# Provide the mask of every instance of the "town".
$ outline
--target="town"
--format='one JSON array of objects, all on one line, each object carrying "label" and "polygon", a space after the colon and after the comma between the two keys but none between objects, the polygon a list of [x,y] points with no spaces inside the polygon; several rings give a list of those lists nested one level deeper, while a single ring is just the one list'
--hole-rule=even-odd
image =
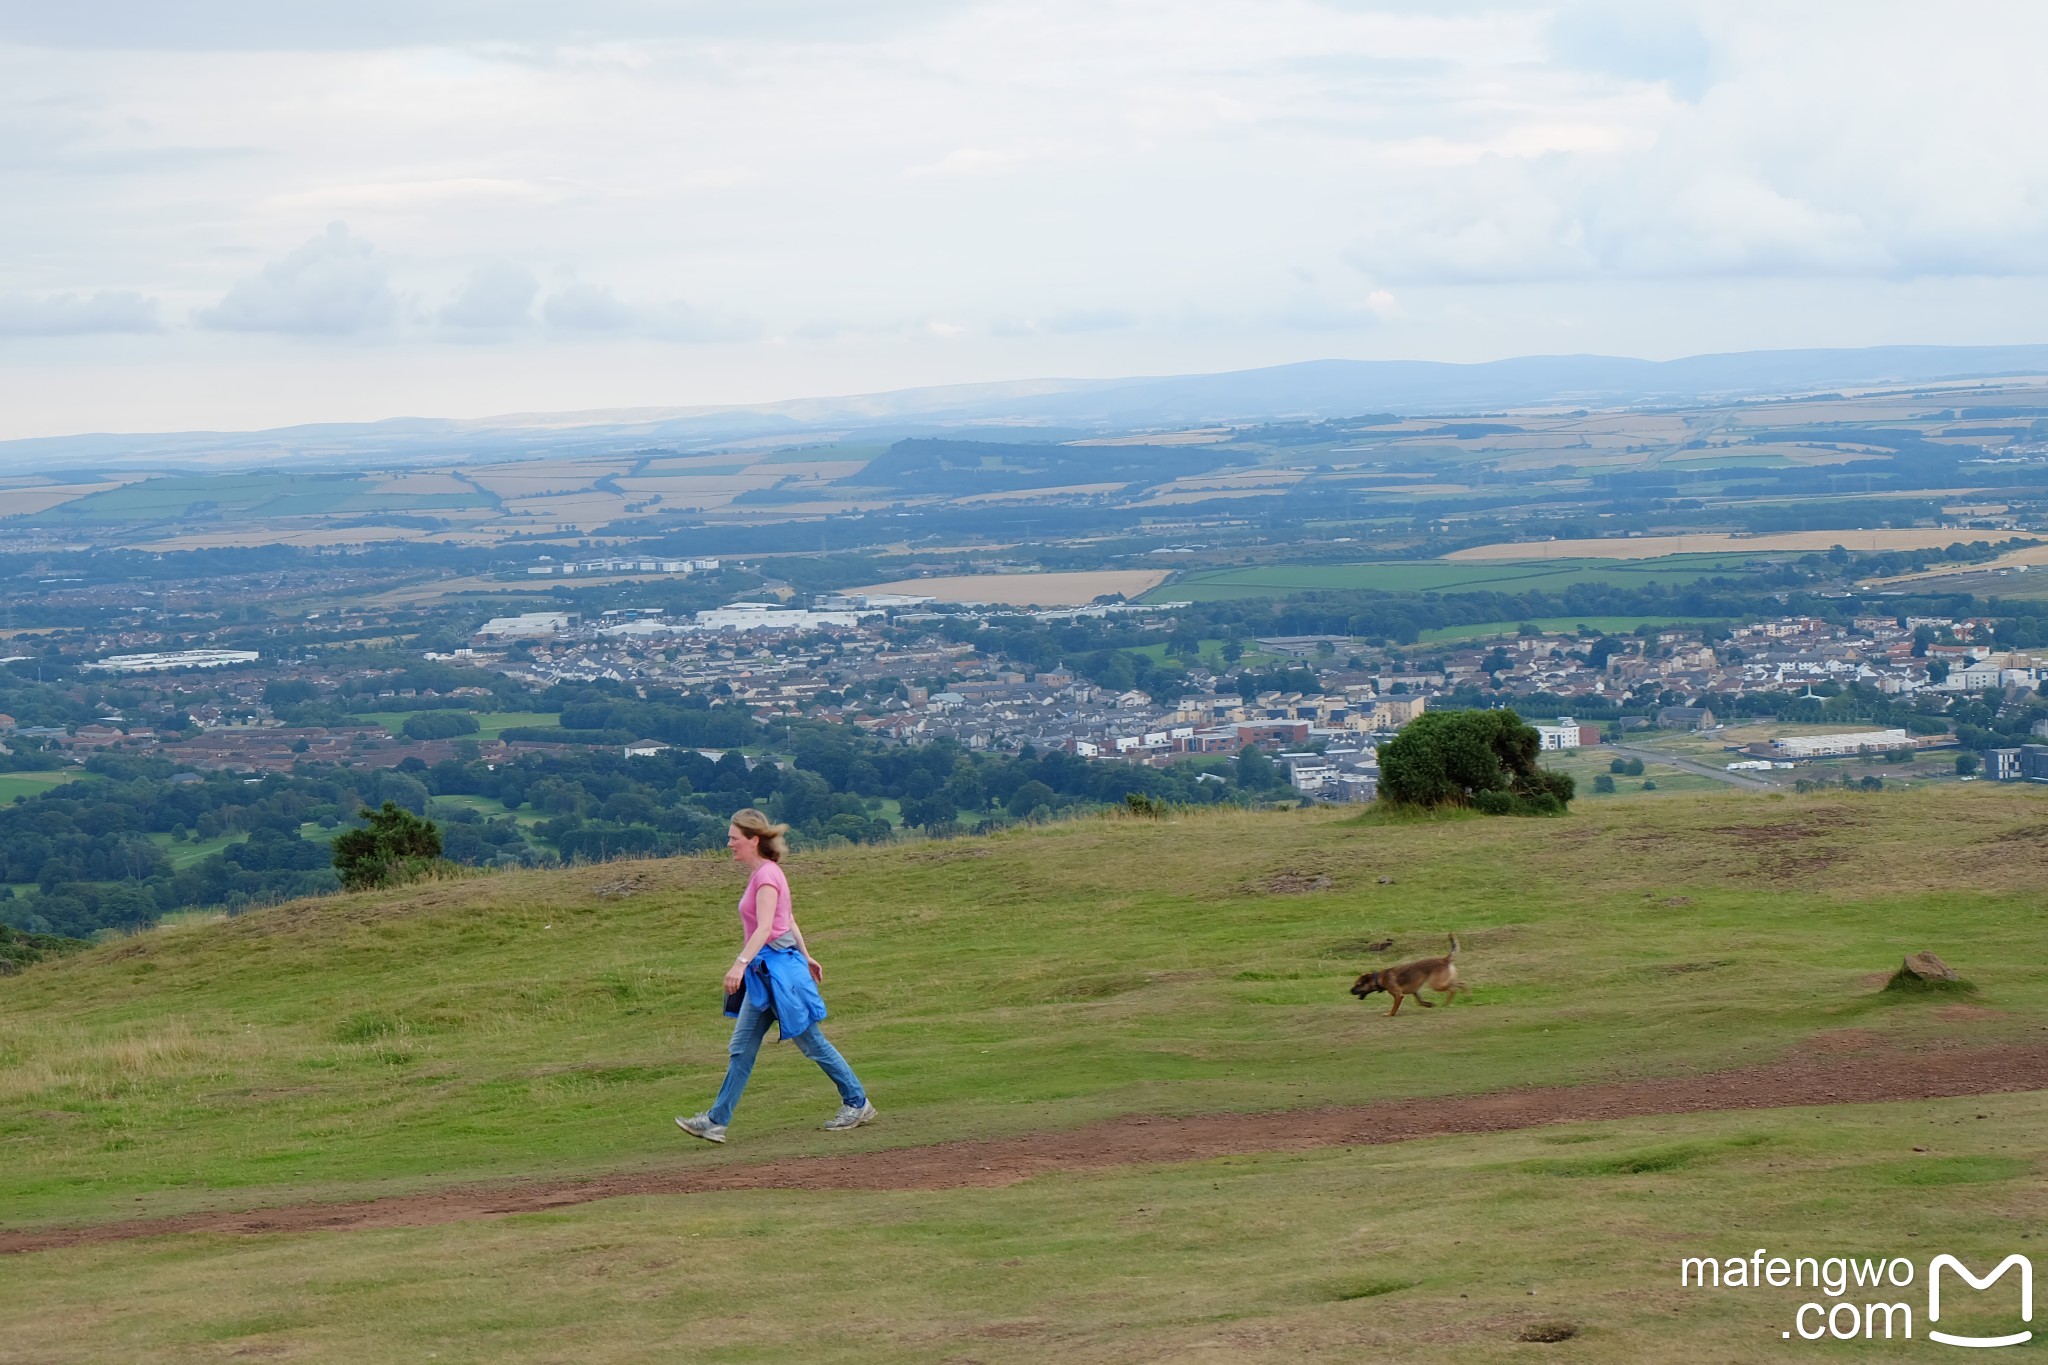
[{"label": "town", "polygon": [[[1715,732],[1745,714],[1820,722],[1868,715],[1837,700],[1870,697],[1913,725],[1784,737],[1747,747],[1730,769],[1863,753],[1961,745],[1952,722],[1959,702],[2023,705],[2048,677],[2048,655],[1997,647],[1991,618],[1790,616],[1720,627],[1644,627],[1622,635],[1525,627],[1494,639],[1399,648],[1334,634],[1186,641],[1176,604],[1039,611],[943,606],[912,595],[832,594],[810,609],[749,602],[677,616],[656,610],[527,613],[479,622],[466,645],[422,654],[425,662],[503,680],[446,687],[397,685],[411,669],[360,665],[312,647],[281,659],[235,649],[107,655],[77,664],[78,676],[117,680],[127,703],[70,726],[1,721],[17,747],[37,746],[74,762],[100,750],[161,757],[201,771],[282,772],[316,761],[376,769],[455,757],[459,732],[433,737],[417,716],[515,710],[493,685],[535,697],[583,683],[700,695],[764,725],[799,720],[848,725],[890,743],[954,742],[971,751],[1064,751],[1085,759],[1157,766],[1257,747],[1284,765],[1296,792],[1328,800],[1371,800],[1376,745],[1429,706],[1513,706],[1534,723],[1546,750],[1569,750],[1651,731]],[[1121,650],[1087,651],[1097,665],[1033,667],[997,641],[1112,613],[1163,654],[1186,653],[1170,692],[1118,677]],[[574,734],[541,737],[549,716],[463,743],[489,761],[576,744]],[[1982,745],[1986,778],[2048,781],[2048,745]],[[392,726],[349,718],[306,724],[310,704],[357,712],[406,713]],[[616,748],[643,757],[669,746],[635,735]],[[2048,740],[2048,715],[2027,734]]]}]

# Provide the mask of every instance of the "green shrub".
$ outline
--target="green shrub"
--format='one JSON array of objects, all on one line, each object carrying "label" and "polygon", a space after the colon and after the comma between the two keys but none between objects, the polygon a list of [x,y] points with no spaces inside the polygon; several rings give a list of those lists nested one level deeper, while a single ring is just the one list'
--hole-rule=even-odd
[{"label": "green shrub", "polygon": [[1381,775],[1380,795],[1394,805],[1427,808],[1469,806],[1490,814],[1561,814],[1576,792],[1571,777],[1536,766],[1541,741],[1536,731],[1509,710],[1461,710],[1426,713],[1412,721],[1380,752]]},{"label": "green shrub", "polygon": [[334,839],[333,863],[345,889],[360,890],[409,882],[429,873],[441,860],[442,840],[436,825],[387,800],[378,811],[360,810],[367,828],[345,831]]}]

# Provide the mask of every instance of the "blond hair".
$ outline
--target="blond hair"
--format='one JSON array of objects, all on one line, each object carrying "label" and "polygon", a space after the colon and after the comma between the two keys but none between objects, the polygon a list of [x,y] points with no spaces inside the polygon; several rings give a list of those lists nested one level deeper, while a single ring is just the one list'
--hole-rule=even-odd
[{"label": "blond hair", "polygon": [[786,824],[773,823],[763,812],[754,808],[745,808],[732,815],[730,823],[744,834],[757,838],[759,854],[770,861],[779,862],[789,851],[784,836],[789,828]]}]

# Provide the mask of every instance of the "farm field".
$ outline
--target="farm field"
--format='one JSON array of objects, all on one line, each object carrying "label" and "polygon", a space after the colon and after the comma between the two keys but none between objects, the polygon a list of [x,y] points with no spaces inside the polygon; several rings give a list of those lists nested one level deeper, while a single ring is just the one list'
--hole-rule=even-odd
[{"label": "farm field", "polygon": [[1907,550],[1944,547],[1960,539],[1985,538],[1995,533],[1969,533],[1937,527],[1798,532],[1737,536],[1718,532],[1617,538],[1506,543],[1471,547],[1451,552],[1443,558],[1455,562],[1601,559],[1640,560],[1682,554],[1730,554],[1807,553],[1827,550],[1837,545],[1856,551]]},{"label": "farm field", "polygon": [[978,602],[1024,606],[1057,607],[1087,605],[1100,595],[1119,594],[1135,600],[1165,580],[1168,571],[1144,569],[972,575],[911,579],[866,586],[856,591],[921,595],[949,602]]},{"label": "farm field", "polygon": [[1149,594],[1152,600],[1210,601],[1279,596],[1312,591],[1374,590],[1396,592],[1498,591],[1502,592],[1561,591],[1579,582],[1634,587],[1655,583],[1675,587],[1720,574],[1739,573],[1750,556],[1722,555],[1674,555],[1650,563],[1622,565],[1591,558],[1575,563],[1554,562],[1537,555],[1524,558],[1541,562],[1495,562],[1471,563],[1430,560],[1340,564],[1280,564],[1191,570]]},{"label": "farm field", "polygon": [[[1775,1359],[1800,1296],[1679,1291],[1677,1257],[1948,1250],[1979,1260],[2042,1228],[2037,1132],[2048,1113],[2048,969],[2040,961],[2043,792],[1984,785],[1872,795],[1673,794],[1581,803],[1559,820],[1407,819],[1335,808],[1092,819],[951,842],[799,854],[790,869],[835,1014],[828,1029],[872,1090],[883,1120],[850,1136],[817,1133],[832,1093],[790,1049],[768,1048],[726,1147],[687,1145],[668,1120],[706,1102],[724,1062],[715,980],[732,952],[734,869],[708,857],[487,876],[296,904],[109,944],[0,982],[0,1247],[40,1229],[270,1207],[273,1231],[231,1235],[198,1225],[23,1252],[4,1261],[16,1294],[0,1360],[213,1359],[236,1353],[318,1360],[644,1359],[651,1354],[917,1360],[1335,1359],[1506,1360],[1546,1349],[1517,1340],[1539,1321],[1570,1326],[1572,1360]],[[1472,994],[1453,1007],[1385,1014],[1344,992],[1357,970],[1434,951],[1455,928]],[[1904,952],[1937,950],[1977,987],[1970,997],[1921,999],[1878,989]],[[374,1197],[394,1201],[321,1230],[291,1207]],[[758,1302],[762,1266],[801,1264],[804,1293]],[[1431,1127],[1506,1106],[1534,1106],[1527,1121]],[[1941,1099],[1993,1076],[2016,1092]]]}]

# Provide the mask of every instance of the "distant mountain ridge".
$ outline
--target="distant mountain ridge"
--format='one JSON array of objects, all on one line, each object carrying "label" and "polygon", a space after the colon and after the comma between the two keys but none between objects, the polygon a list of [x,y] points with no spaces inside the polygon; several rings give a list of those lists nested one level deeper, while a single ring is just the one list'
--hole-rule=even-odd
[{"label": "distant mountain ridge", "polygon": [[377,422],[313,424],[257,431],[95,434],[0,441],[0,468],[15,470],[181,466],[230,467],[288,460],[314,465],[379,460],[395,464],[621,452],[644,446],[706,447],[731,442],[869,435],[886,438],[1011,426],[1046,429],[1047,436],[1212,423],[1334,418],[1377,411],[1455,415],[1549,402],[1603,407],[1768,397],[1842,387],[2048,374],[2048,345],[1976,347],[1914,346],[1723,353],[1660,361],[1588,355],[1531,356],[1468,364],[1426,361],[1320,360],[1215,374],[1109,379],[1045,379],[907,389],[881,393],[726,406],[660,407],[503,415],[479,419],[397,418]]}]

